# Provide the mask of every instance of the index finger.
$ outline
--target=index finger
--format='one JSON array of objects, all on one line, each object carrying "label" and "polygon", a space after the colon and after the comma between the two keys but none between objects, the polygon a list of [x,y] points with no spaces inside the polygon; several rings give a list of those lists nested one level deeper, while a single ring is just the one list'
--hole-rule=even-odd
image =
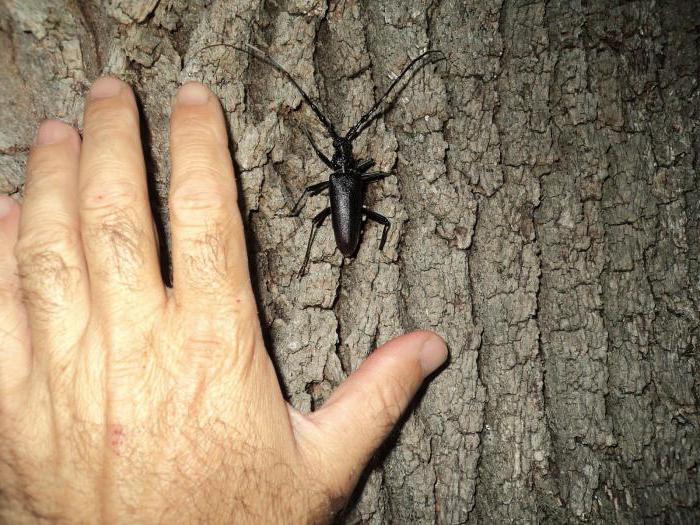
[{"label": "index finger", "polygon": [[250,285],[243,223],[237,204],[237,194],[224,117],[219,101],[206,87],[197,83],[188,83],[179,90],[172,110],[170,139],[172,170],[169,205],[171,214],[173,277],[175,299],[178,304],[194,304],[226,301],[232,299],[237,302],[243,297],[248,301],[254,302]]}]

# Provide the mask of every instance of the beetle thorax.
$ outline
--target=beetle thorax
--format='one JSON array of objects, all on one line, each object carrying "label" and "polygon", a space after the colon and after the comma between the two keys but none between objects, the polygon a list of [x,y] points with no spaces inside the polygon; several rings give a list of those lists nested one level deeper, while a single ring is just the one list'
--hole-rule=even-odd
[{"label": "beetle thorax", "polygon": [[344,138],[337,138],[333,140],[334,154],[332,160],[335,164],[339,165],[346,170],[351,170],[354,166],[354,160],[352,148],[352,143],[348,140]]}]

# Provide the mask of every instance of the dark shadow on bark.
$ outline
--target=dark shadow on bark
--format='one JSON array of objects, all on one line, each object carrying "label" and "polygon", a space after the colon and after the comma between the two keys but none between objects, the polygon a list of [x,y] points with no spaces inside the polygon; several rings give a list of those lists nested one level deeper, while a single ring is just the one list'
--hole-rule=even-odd
[{"label": "dark shadow on bark", "polygon": [[164,213],[165,207],[159,195],[155,184],[158,167],[152,155],[152,135],[139,93],[133,88],[139,115],[140,129],[140,135],[145,166],[147,186],[151,213],[155,227],[158,245],[158,256],[162,280],[167,287],[172,287],[172,269],[170,251],[170,244],[165,225],[166,217]]}]

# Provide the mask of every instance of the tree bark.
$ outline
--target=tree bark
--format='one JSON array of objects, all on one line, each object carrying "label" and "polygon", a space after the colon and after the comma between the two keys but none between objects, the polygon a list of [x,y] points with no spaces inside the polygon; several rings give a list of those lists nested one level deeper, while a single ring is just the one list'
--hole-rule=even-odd
[{"label": "tree bark", "polygon": [[[167,228],[168,122],[171,95],[186,80],[203,81],[219,95],[228,118],[262,321],[290,403],[304,411],[317,407],[377,344],[413,328],[433,329],[445,337],[452,353],[449,366],[433,380],[367,471],[342,523],[613,522],[689,523],[699,520],[700,458],[698,349],[700,332],[700,75],[700,11],[693,0],[573,1],[341,0],[199,0],[14,1],[0,6],[0,94],[0,191],[21,193],[27,151],[39,119],[55,116],[81,127],[83,95],[97,75],[112,73],[132,84],[142,106],[145,148],[159,216]],[[378,250],[380,227],[369,222],[356,258],[342,260],[328,224],[318,232],[308,276],[297,280],[313,215],[327,205],[325,196],[311,198],[299,219],[286,216],[305,186],[324,180],[328,170],[314,155],[301,130],[308,126],[328,152],[329,142],[294,88],[271,68],[227,48],[200,50],[209,43],[248,43],[263,45],[327,109],[337,127],[346,130],[390,84],[393,74],[424,48],[442,49],[449,60],[423,68],[397,98],[396,105],[362,136],[354,151],[394,174],[371,188],[366,202],[393,222],[384,252]]]}]

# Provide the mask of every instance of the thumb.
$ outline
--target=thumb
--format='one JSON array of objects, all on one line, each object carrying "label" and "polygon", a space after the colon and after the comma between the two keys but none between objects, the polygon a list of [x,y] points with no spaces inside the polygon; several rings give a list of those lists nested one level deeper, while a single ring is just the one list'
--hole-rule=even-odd
[{"label": "thumb", "polygon": [[445,362],[448,354],[444,341],[433,332],[414,332],[392,340],[376,350],[363,363],[333,394],[320,410],[308,416],[315,431],[312,440],[315,446],[315,458],[322,463],[316,471],[325,473],[332,479],[327,479],[328,484],[347,494],[352,490],[362,470],[374,452],[391,431],[426,378]]}]

